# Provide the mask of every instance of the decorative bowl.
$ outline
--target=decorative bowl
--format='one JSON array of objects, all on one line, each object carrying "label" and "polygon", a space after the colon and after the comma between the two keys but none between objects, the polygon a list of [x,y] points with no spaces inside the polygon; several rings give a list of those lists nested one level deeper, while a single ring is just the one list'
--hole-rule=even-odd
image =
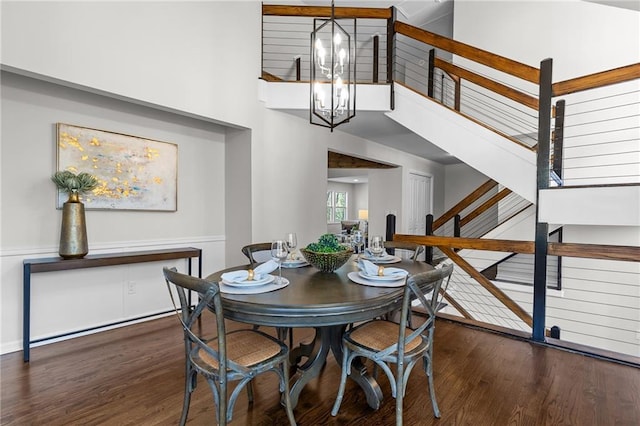
[{"label": "decorative bowl", "polygon": [[353,253],[352,249],[345,249],[344,251],[327,253],[323,252],[316,252],[310,251],[305,248],[301,248],[300,251],[308,263],[323,272],[333,272],[345,264],[350,258]]}]

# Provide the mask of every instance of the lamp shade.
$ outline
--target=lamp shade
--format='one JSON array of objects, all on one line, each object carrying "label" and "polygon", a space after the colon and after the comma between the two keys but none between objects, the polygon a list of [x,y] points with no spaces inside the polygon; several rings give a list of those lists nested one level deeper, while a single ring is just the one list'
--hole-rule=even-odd
[{"label": "lamp shade", "polygon": [[358,211],[358,216],[359,220],[368,220],[368,210],[364,209],[362,209]]}]

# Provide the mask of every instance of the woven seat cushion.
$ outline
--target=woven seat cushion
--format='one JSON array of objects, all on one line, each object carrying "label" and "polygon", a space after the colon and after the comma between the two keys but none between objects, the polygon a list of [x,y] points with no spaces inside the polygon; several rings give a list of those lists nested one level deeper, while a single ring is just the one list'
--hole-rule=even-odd
[{"label": "woven seat cushion", "polygon": [[[350,334],[350,339],[355,342],[361,345],[377,351],[384,349],[398,342],[398,338],[399,328],[398,324],[389,321],[375,320],[361,325],[354,329]],[[417,348],[422,340],[419,336],[405,345],[405,353]],[[413,330],[406,328],[405,335],[409,335]]]},{"label": "woven seat cushion", "polygon": [[[281,348],[276,342],[262,335],[251,330],[240,330],[226,335],[227,359],[228,359],[242,366],[249,367],[260,363],[276,355],[280,352]],[[218,369],[218,362],[213,358],[204,350],[201,347],[197,352],[196,356],[205,363],[215,369]],[[207,343],[213,349],[217,352],[218,348],[217,339],[213,339]],[[199,360],[194,359],[195,363]]]}]

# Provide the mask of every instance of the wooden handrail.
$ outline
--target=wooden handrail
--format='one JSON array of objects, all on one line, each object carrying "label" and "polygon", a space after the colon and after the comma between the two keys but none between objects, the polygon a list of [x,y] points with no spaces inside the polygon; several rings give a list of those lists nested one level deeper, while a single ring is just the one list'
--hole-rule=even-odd
[{"label": "wooden handrail", "polygon": [[[268,5],[262,4],[262,15],[279,16],[319,17],[323,18],[331,16],[332,12],[331,7],[303,6]],[[342,18],[380,19],[389,19],[393,16],[390,8],[373,8],[351,7],[335,7],[335,18]]]},{"label": "wooden handrail", "polygon": [[439,248],[455,248],[505,252],[534,254],[534,242],[511,240],[482,239],[474,238],[447,237],[435,236],[426,236],[402,234],[394,234],[393,241],[409,242],[427,246],[436,246]]},{"label": "wooden handrail", "polygon": [[474,202],[493,188],[499,184],[495,181],[490,179],[468,195],[433,222],[433,228],[434,231],[450,220]]},{"label": "wooden handrail", "polygon": [[634,64],[602,72],[592,74],[555,83],[552,86],[552,92],[554,97],[561,96],[577,92],[601,87],[633,80],[640,78],[640,63]]},{"label": "wooden handrail", "polygon": [[522,79],[533,83],[538,84],[540,72],[539,69],[492,53],[430,32],[398,21],[396,21],[394,25],[395,32],[444,50],[498,70],[502,72]]},{"label": "wooden handrail", "polygon": [[283,79],[274,75],[263,70],[262,72],[262,76],[261,78],[266,81],[273,82],[283,82]]},{"label": "wooden handrail", "polygon": [[435,57],[435,66],[441,69],[451,76],[455,76],[464,79],[496,93],[507,98],[526,106],[538,112],[539,100],[532,96],[528,95],[510,87],[450,63],[440,58]]},{"label": "wooden handrail", "polygon": [[[439,248],[454,248],[532,254],[534,253],[534,242],[513,240],[500,240],[431,236],[426,236],[403,234],[394,234],[393,241],[408,242],[428,246],[435,246]],[[608,260],[640,262],[640,246],[628,246],[570,243],[563,243],[549,242],[548,247],[548,254],[556,256],[601,259]]]},{"label": "wooden handrail", "polygon": [[490,208],[494,206],[500,201],[513,192],[507,188],[503,188],[503,189],[486,201],[460,220],[460,227],[464,226],[485,212]]},{"label": "wooden handrail", "polygon": [[571,257],[623,261],[640,262],[640,247],[634,246],[621,246],[603,245],[589,244],[567,243],[557,243],[553,242],[548,244],[548,255]]}]

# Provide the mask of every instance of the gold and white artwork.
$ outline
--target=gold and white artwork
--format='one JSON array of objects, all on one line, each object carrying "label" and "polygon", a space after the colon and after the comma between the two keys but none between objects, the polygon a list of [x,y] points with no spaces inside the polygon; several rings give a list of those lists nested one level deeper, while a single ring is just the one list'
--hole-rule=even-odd
[{"label": "gold and white artwork", "polygon": [[[177,145],[128,135],[58,123],[57,128],[57,152],[58,170],[68,170],[75,173],[86,172],[95,176],[99,181],[98,187],[82,196],[82,201],[87,209],[111,209],[173,211],[177,211]],[[67,200],[66,194],[60,193],[58,197],[58,208]]]}]

